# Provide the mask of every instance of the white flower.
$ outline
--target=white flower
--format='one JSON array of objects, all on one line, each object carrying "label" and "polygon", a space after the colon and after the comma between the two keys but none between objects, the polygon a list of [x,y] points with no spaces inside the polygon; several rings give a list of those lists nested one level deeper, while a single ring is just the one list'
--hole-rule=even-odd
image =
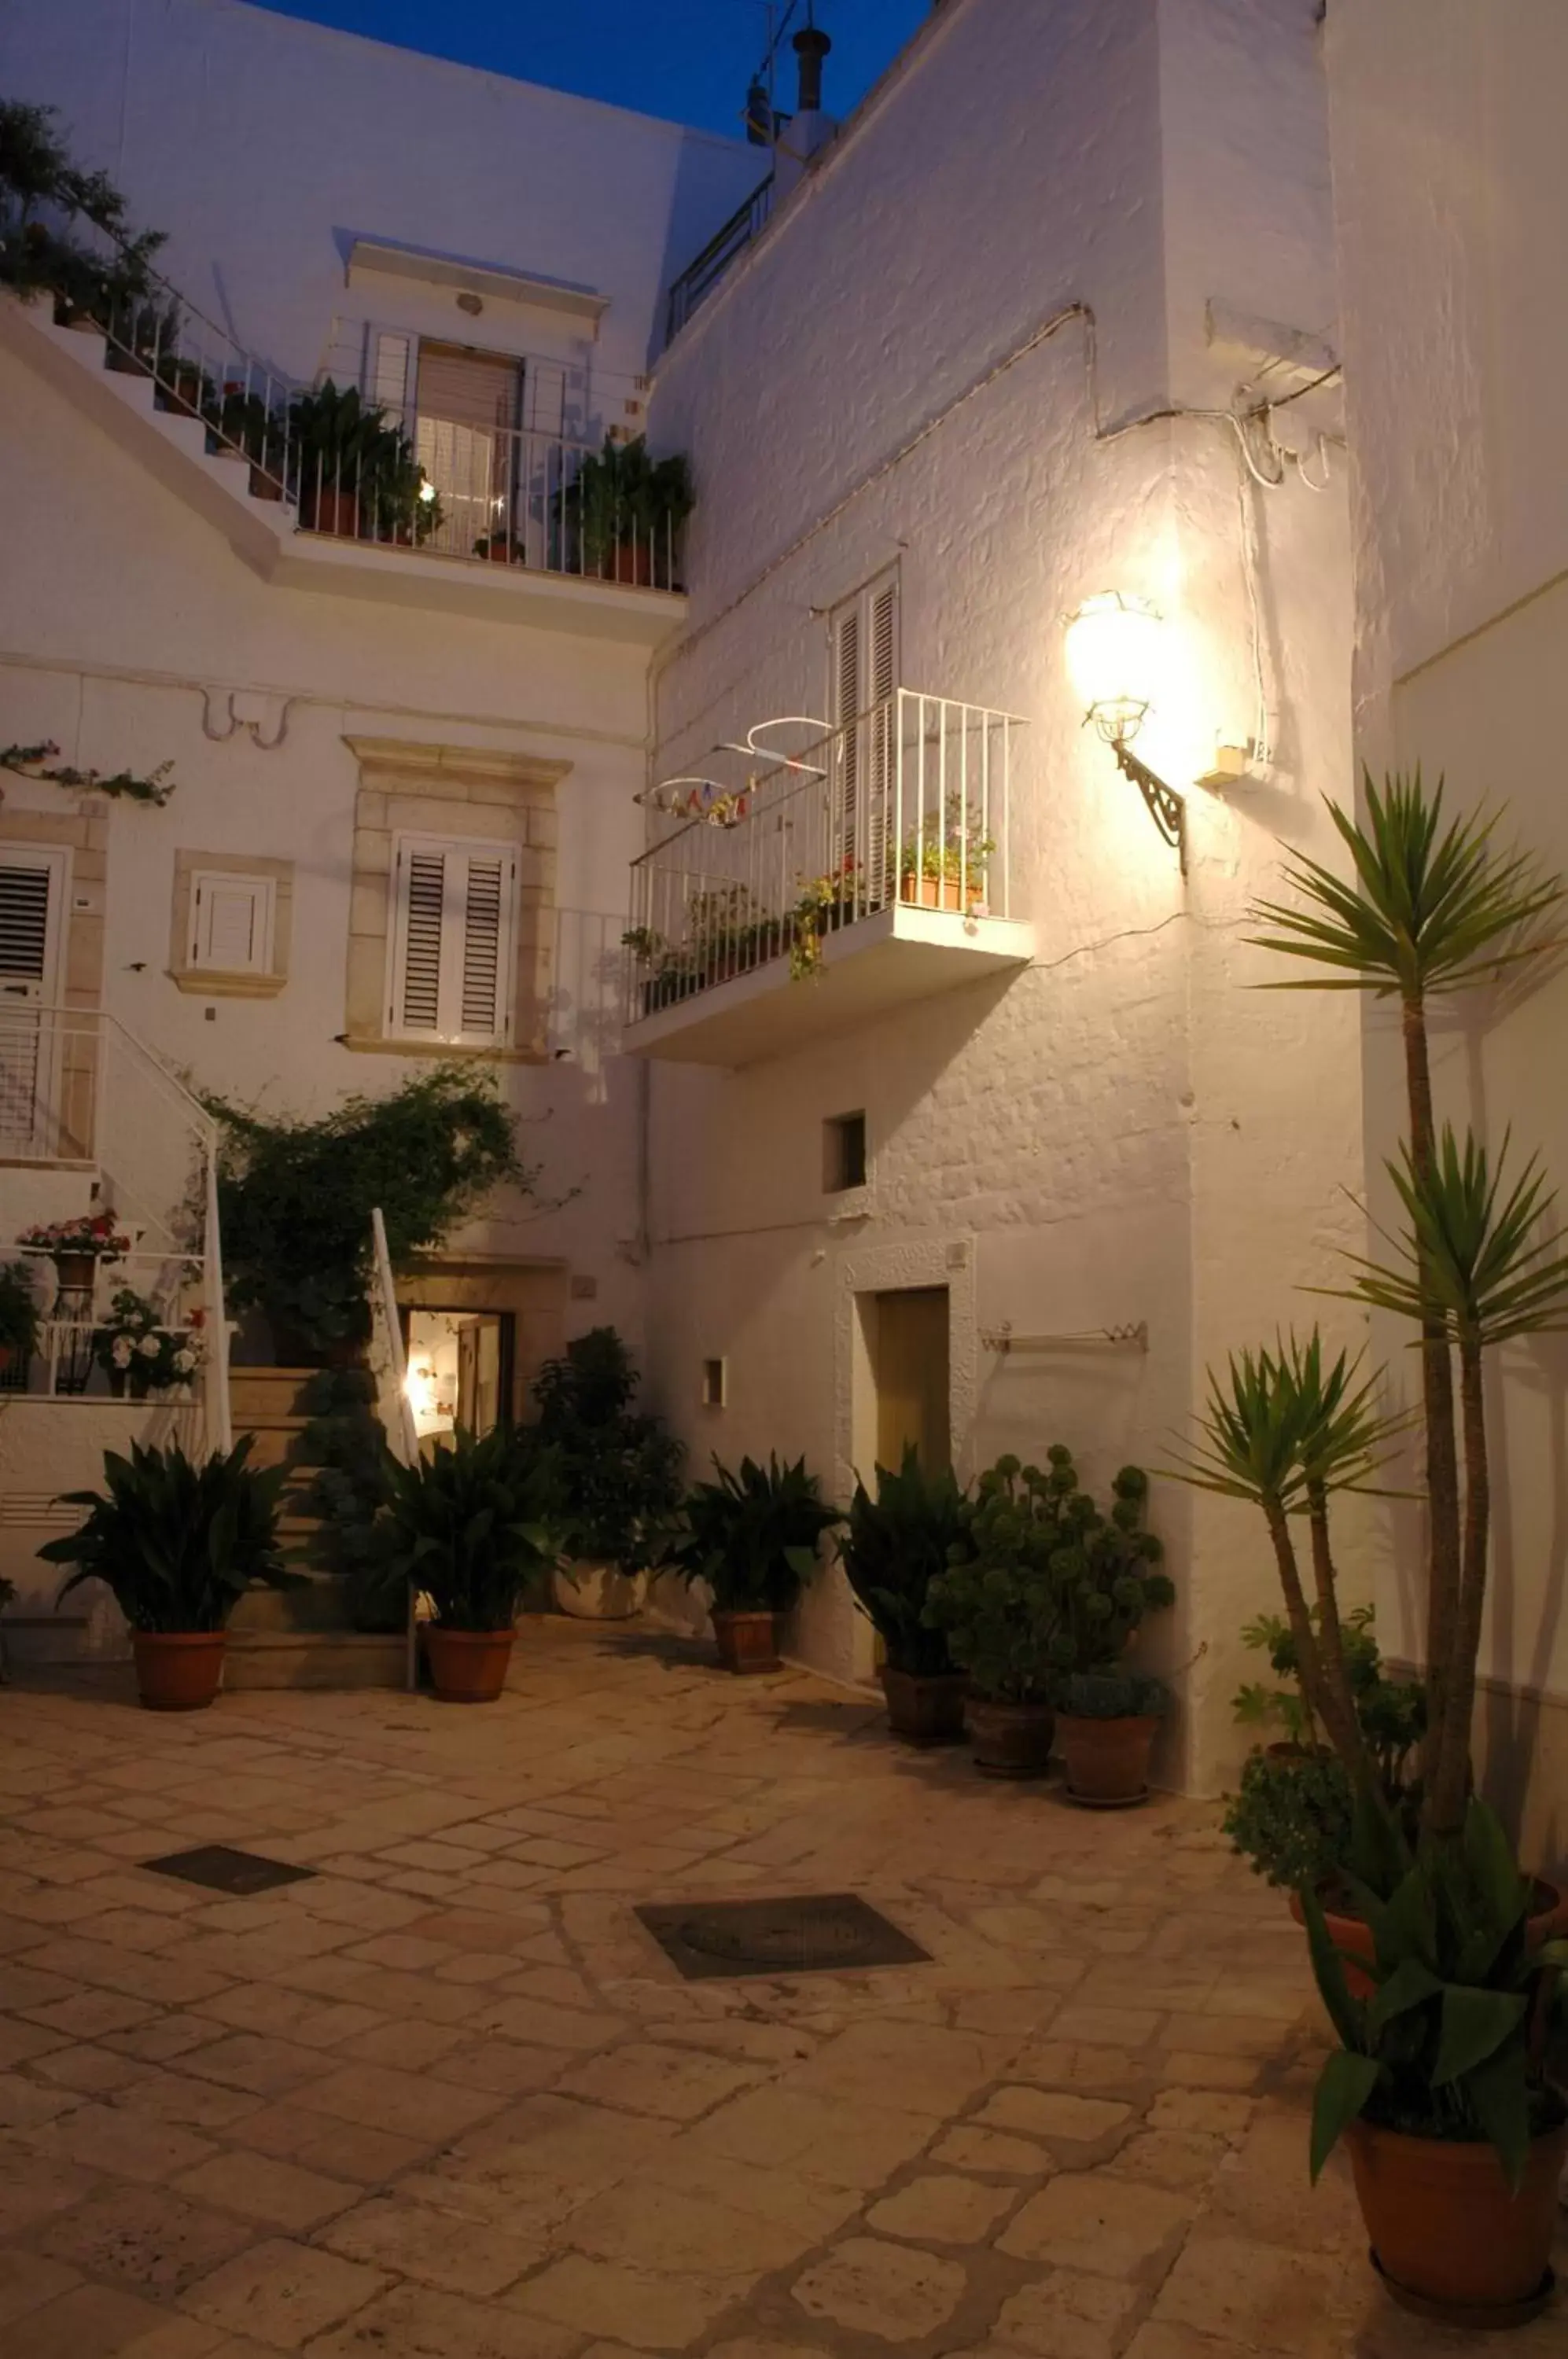
[{"label": "white flower", "polygon": [[180,1374],[189,1374],[196,1364],[194,1353],[187,1349],[182,1349],[174,1353],[173,1367]]},{"label": "white flower", "polygon": [[144,1356],[157,1358],[160,1354],[162,1348],[161,1339],[157,1334],[149,1333],[142,1338],[136,1347],[137,1351]]},{"label": "white flower", "polygon": [[115,1366],[122,1369],[128,1365],[132,1355],[132,1347],[128,1339],[124,1336],[115,1338],[112,1347],[112,1358]]}]

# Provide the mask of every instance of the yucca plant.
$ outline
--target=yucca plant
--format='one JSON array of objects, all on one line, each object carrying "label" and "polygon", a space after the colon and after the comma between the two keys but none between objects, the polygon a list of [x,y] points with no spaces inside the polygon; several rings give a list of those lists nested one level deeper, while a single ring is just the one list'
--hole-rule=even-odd
[{"label": "yucca plant", "polygon": [[669,1567],[687,1582],[705,1581],[717,1613],[788,1612],[815,1571],[821,1537],[843,1518],[822,1500],[817,1478],[806,1473],[803,1458],[784,1464],[771,1452],[767,1466],[744,1456],[737,1473],[714,1460],[717,1482],[695,1484],[682,1505],[683,1528],[668,1559]]},{"label": "yucca plant", "polygon": [[461,1428],[411,1464],[389,1469],[389,1496],[378,1531],[378,1560],[385,1571],[429,1597],[435,1621],[444,1628],[471,1632],[510,1631],[530,1580],[550,1569],[560,1552],[561,1537],[558,1474],[553,1458],[506,1426],[477,1438]]},{"label": "yucca plant", "polygon": [[909,1445],[898,1472],[876,1465],[874,1495],[858,1479],[844,1528],[837,1540],[839,1558],[857,1603],[882,1638],[890,1668],[918,1678],[947,1677],[954,1669],[944,1633],[925,1622],[924,1613],[931,1583],[967,1551],[967,1500],[950,1466],[927,1472],[913,1445]]},{"label": "yucca plant", "polygon": [[[1552,1202],[1534,1164],[1506,1196],[1489,1177],[1484,1152],[1468,1137],[1463,1148],[1439,1143],[1433,1107],[1427,1016],[1431,997],[1489,984],[1552,946],[1564,886],[1529,854],[1498,844],[1497,814],[1444,818],[1443,781],[1429,795],[1420,773],[1365,784],[1365,826],[1330,801],[1329,813],[1352,861],[1350,879],[1301,857],[1286,870],[1301,902],[1258,904],[1259,946],[1307,961],[1318,973],[1276,988],[1362,989],[1399,1002],[1410,1136],[1393,1178],[1410,1223],[1404,1273],[1364,1266],[1357,1289],[1363,1299],[1412,1318],[1420,1324],[1428,1526],[1426,1645],[1429,1715],[1422,1771],[1428,1824],[1454,1836],[1463,1824],[1489,1521],[1489,1472],[1479,1357],[1491,1341],[1558,1324],[1568,1295],[1564,1266],[1550,1246],[1530,1245],[1528,1231]],[[1465,1485],[1462,1501],[1454,1364],[1459,1355]],[[1488,1319],[1475,1316],[1483,1297],[1490,1307]]]},{"label": "yucca plant", "polygon": [[104,1490],[63,1494],[62,1504],[87,1510],[77,1530],[42,1545],[37,1553],[47,1561],[76,1567],[59,1593],[62,1598],[92,1579],[104,1582],[130,1628],[146,1633],[181,1634],[223,1631],[241,1596],[254,1582],[278,1589],[299,1585],[300,1578],[285,1568],[277,1533],[278,1497],[287,1477],[284,1468],[256,1470],[247,1463],[254,1436],[246,1435],[230,1451],[196,1463],[175,1443],[163,1448],[133,1444],[128,1457],[104,1452]]}]

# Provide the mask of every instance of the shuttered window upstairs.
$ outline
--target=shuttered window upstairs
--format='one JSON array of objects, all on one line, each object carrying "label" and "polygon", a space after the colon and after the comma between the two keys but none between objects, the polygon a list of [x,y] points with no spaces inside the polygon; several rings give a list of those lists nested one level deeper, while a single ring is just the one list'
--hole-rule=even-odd
[{"label": "shuttered window upstairs", "polygon": [[887,826],[887,797],[892,766],[893,697],[898,676],[898,578],[896,568],[876,577],[833,610],[830,619],[830,712],[835,727],[843,730],[842,782],[845,841],[851,855],[866,866],[868,878],[880,874]]},{"label": "shuttered window upstairs", "polygon": [[391,1036],[463,1045],[502,1047],[511,1043],[514,1026],[516,921],[518,866],[516,846],[465,839],[443,840],[401,834],[396,841],[393,870],[387,1027]]},{"label": "shuttered window upstairs", "polygon": [[50,1108],[53,1073],[59,1060],[59,1020],[49,1008],[58,993],[69,855],[61,849],[0,845],[0,1156],[29,1157],[52,1153]]}]

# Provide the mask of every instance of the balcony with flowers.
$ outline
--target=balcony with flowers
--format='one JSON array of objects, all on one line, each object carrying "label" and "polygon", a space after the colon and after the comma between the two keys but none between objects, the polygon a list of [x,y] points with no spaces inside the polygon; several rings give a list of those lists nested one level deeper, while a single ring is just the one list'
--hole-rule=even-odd
[{"label": "balcony with flowers", "polygon": [[802,723],[757,723],[742,748],[757,764],[738,789],[702,777],[669,779],[648,796],[659,817],[678,821],[632,865],[630,956],[624,1045],[631,1053],[727,1066],[745,1065],[871,1020],[897,1007],[1027,963],[1033,932],[1011,914],[1012,770],[1017,717],[900,687],[864,713],[785,754],[767,744],[787,727],[798,739]]}]

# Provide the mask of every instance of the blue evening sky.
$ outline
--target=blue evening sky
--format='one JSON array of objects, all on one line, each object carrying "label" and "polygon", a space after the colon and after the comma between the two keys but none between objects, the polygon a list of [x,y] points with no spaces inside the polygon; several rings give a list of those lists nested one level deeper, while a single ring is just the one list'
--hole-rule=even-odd
[{"label": "blue evening sky", "polygon": [[[769,12],[765,0],[262,0],[282,13],[738,136],[746,88],[767,47]],[[825,69],[824,99],[829,112],[843,115],[865,92],[930,11],[931,0],[815,0],[816,20],[834,43]],[[775,81],[776,103],[788,109],[795,90],[795,60],[786,34]],[[805,20],[805,0],[796,0],[789,34]],[[782,16],[789,0],[776,0],[775,18]]]}]

